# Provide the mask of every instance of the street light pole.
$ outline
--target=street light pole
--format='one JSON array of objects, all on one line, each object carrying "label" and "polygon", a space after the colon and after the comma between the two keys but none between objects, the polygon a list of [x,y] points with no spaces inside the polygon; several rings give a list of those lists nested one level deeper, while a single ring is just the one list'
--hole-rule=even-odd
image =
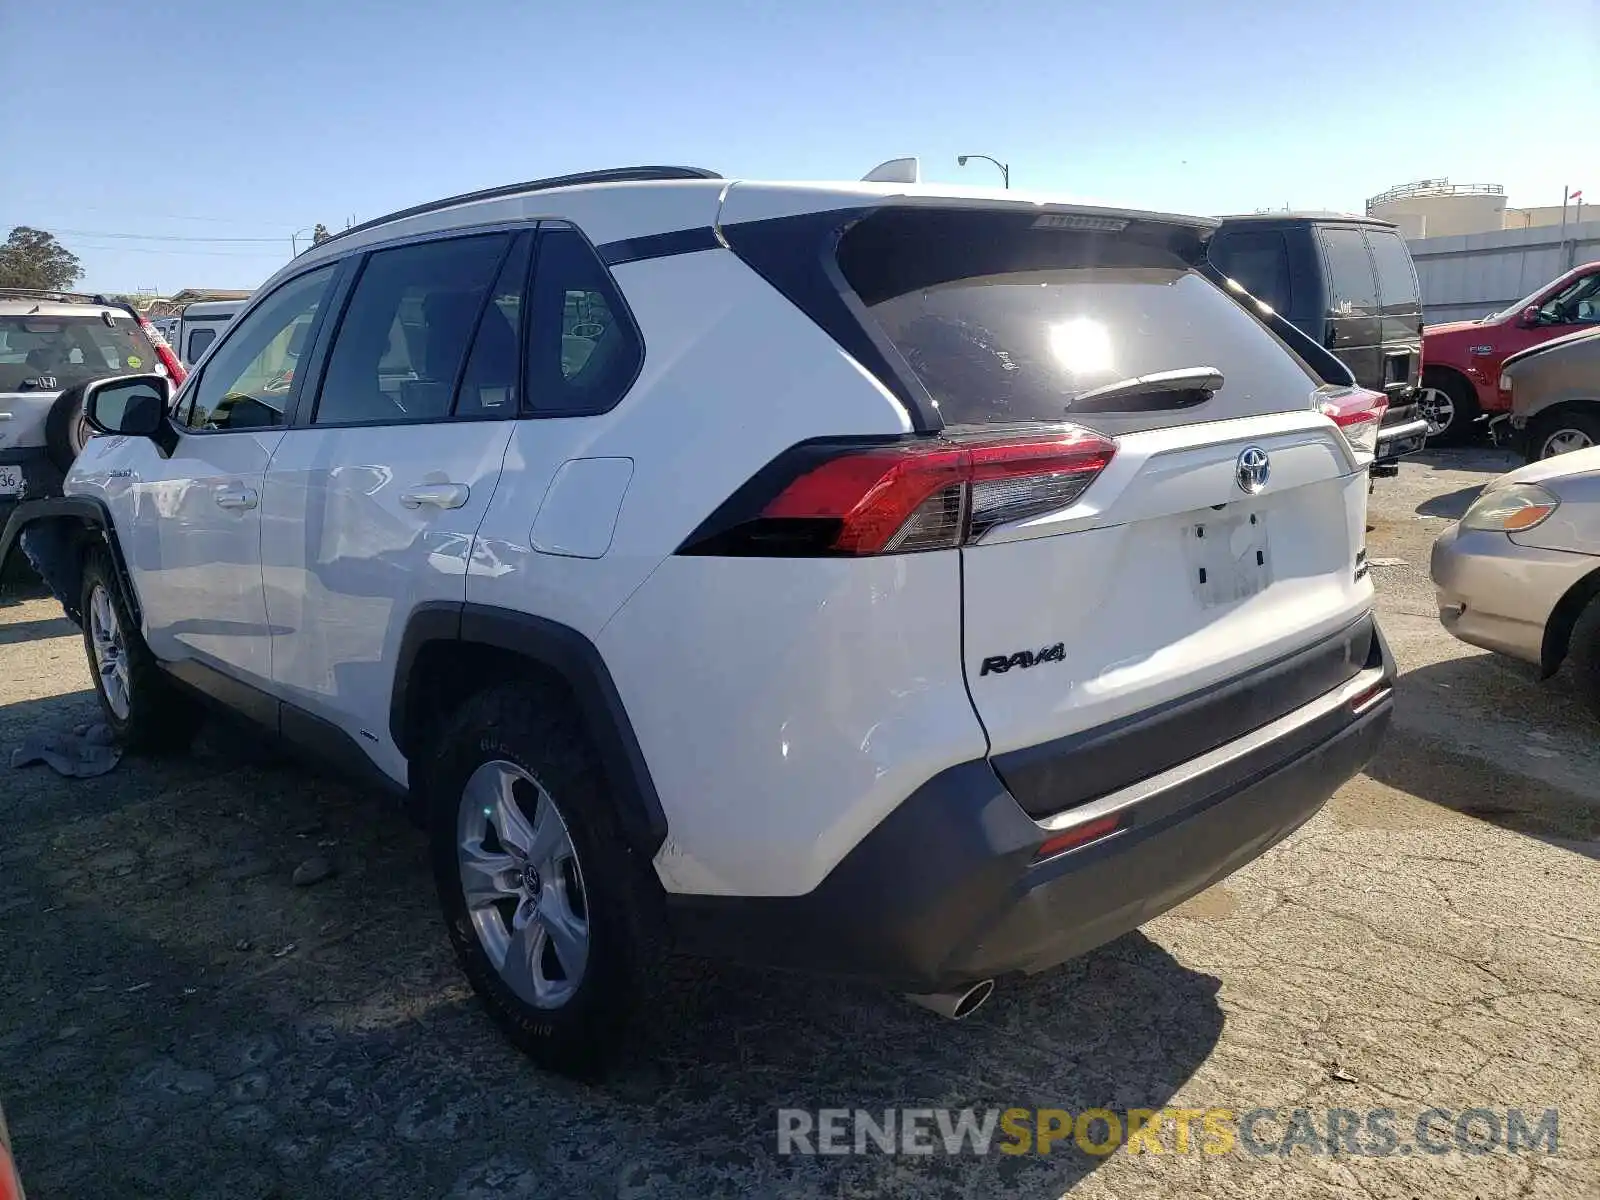
[{"label": "street light pole", "polygon": [[297,244],[297,239],[300,234],[314,232],[314,227],[305,227],[296,231],[290,235],[291,241],[292,257],[296,257],[298,253]]},{"label": "street light pole", "polygon": [[958,166],[966,166],[970,158],[982,159],[991,163],[999,169],[1002,175],[1004,189],[1009,189],[1009,165],[991,156],[980,154],[958,156]]}]

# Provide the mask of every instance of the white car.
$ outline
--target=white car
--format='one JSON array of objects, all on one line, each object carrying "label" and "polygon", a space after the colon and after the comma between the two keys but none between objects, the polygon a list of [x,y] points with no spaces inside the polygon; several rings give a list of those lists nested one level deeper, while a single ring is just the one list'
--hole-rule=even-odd
[{"label": "white car", "polygon": [[304,253],[257,292],[169,407],[163,381],[133,378],[91,389],[95,438],[72,472],[65,499],[27,507],[7,535],[39,538],[80,623],[108,721],[133,746],[175,745],[190,734],[183,698],[203,695],[402,794],[429,831],[440,900],[465,973],[514,1041],[547,1066],[582,1074],[603,1064],[670,948],[878,981],[955,1017],[975,1009],[1000,976],[1045,969],[1133,928],[1249,861],[1309,818],[1371,756],[1390,718],[1393,677],[1362,558],[1369,470],[1383,398],[1326,382],[1205,264],[1211,221],[921,185],[745,183],[677,167],[571,176],[452,198],[359,226]]},{"label": "white car", "polygon": [[21,498],[58,495],[63,476],[92,432],[83,418],[82,385],[94,379],[139,372],[169,373],[180,382],[185,372],[153,326],[122,302],[85,294],[5,288],[0,289],[0,521]]}]

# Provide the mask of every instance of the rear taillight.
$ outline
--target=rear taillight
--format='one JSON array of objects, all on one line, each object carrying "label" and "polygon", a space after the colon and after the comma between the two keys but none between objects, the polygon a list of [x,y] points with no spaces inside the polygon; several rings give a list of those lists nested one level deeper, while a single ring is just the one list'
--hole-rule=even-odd
[{"label": "rear taillight", "polygon": [[1341,430],[1353,449],[1369,454],[1376,453],[1380,425],[1388,409],[1388,400],[1384,394],[1364,389],[1354,389],[1325,396],[1319,405],[1320,411],[1331,419]]},{"label": "rear taillight", "polygon": [[1063,508],[1073,503],[1114,457],[1115,442],[1077,426],[1057,426],[1010,436],[920,438],[873,444],[806,443],[781,456],[712,515],[681,549],[680,553],[779,556],[806,555],[870,555],[954,548],[974,541],[996,526]]},{"label": "rear taillight", "polygon": [[138,321],[142,331],[150,342],[161,365],[170,379],[174,391],[185,381],[187,372],[176,355],[160,333],[146,317],[139,316]]}]

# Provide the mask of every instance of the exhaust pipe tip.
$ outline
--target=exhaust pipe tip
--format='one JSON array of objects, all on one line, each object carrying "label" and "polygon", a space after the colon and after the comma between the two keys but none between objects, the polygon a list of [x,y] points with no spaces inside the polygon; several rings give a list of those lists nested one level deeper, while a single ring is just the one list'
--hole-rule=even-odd
[{"label": "exhaust pipe tip", "polygon": [[961,1020],[973,1014],[989,999],[994,989],[994,981],[990,979],[978,982],[964,989],[948,992],[924,994],[907,994],[906,999],[943,1017],[953,1020]]}]

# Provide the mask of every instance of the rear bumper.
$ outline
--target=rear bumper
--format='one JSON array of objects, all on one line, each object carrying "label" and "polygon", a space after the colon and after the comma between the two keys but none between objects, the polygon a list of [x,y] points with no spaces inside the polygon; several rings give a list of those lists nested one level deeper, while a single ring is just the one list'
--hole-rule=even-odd
[{"label": "rear bumper", "polygon": [[1563,595],[1600,565],[1594,556],[1520,545],[1501,532],[1462,530],[1458,524],[1445,531],[1433,544],[1430,573],[1437,590],[1440,619],[1446,630],[1464,642],[1543,667],[1545,630],[1551,614]]},{"label": "rear bumper", "polygon": [[[852,851],[811,894],[790,897],[669,896],[669,914],[677,944],[686,951],[865,979],[909,991],[940,991],[1008,973],[1041,971],[1128,932],[1248,863],[1309,819],[1374,754],[1392,716],[1394,663],[1379,635],[1372,664],[1340,688],[1263,728],[1153,778],[1048,820],[1036,821],[1020,808],[985,760],[963,764],[941,773],[906,800]],[[1037,862],[1039,845],[1053,834],[1111,815],[1121,820],[1115,834]]]},{"label": "rear bumper", "polygon": [[1376,456],[1376,460],[1379,464],[1393,461],[1404,455],[1410,454],[1422,449],[1428,430],[1427,422],[1420,417],[1392,425],[1380,427]]},{"label": "rear bumper", "polygon": [[44,447],[21,447],[17,448],[0,449],[0,465],[21,465],[24,475],[24,491],[19,495],[0,495],[0,527],[3,527],[6,518],[21,501],[61,495],[64,477]]}]

